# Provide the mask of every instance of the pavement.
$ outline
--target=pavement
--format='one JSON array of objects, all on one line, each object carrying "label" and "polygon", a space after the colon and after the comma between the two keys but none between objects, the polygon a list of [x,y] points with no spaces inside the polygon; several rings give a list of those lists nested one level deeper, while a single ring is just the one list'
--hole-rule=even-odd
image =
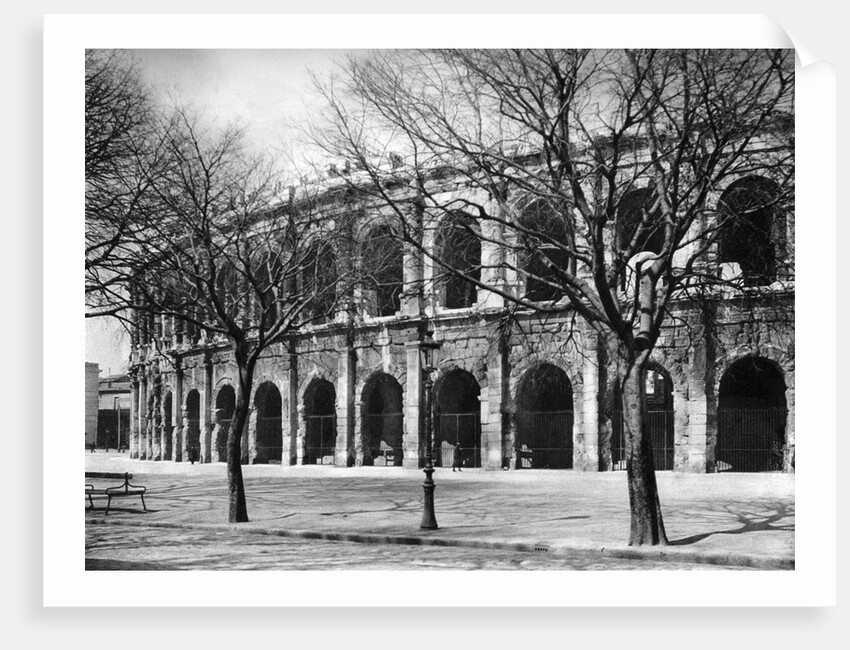
[{"label": "pavement", "polygon": [[470,468],[457,473],[439,467],[434,475],[437,530],[421,530],[423,471],[405,468],[259,465],[243,467],[249,523],[227,524],[228,497],[225,464],[197,464],[130,460],[127,453],[85,452],[86,471],[131,472],[132,483],[146,486],[147,513],[136,496],[114,500],[108,516],[104,514],[105,500],[95,501],[95,509],[86,508],[87,526],[115,524],[194,531],[239,531],[243,533],[379,544],[399,544],[510,550],[566,555],[580,553],[610,557],[779,570],[794,569],[795,491],[794,474],[686,474],[659,471],[657,478],[664,522],[670,545],[662,547],[628,547],[630,513],[625,472],[591,473],[545,470],[490,471]]}]

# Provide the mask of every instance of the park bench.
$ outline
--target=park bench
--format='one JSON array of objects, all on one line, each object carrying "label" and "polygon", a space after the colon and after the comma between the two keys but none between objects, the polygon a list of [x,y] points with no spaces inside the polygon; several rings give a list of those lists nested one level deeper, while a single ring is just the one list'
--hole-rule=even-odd
[{"label": "park bench", "polygon": [[[111,499],[119,497],[140,496],[144,511],[146,511],[146,506],[144,500],[145,487],[129,484],[133,474],[125,473],[97,472],[86,472],[85,476],[87,480],[85,487],[85,492],[89,500],[91,508],[94,508],[93,496],[106,496],[108,500],[105,514],[108,515],[111,504]],[[114,480],[123,480],[123,484],[114,486],[104,487],[95,487],[94,483],[89,483],[87,479]]]}]

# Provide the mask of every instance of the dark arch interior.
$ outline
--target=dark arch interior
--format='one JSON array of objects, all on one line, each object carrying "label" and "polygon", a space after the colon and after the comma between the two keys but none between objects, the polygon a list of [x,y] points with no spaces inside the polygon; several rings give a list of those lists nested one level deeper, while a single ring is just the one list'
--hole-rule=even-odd
[{"label": "dark arch interior", "polygon": [[226,385],[219,390],[216,399],[217,420],[219,424],[218,434],[215,441],[217,447],[218,457],[221,462],[226,461],[227,455],[227,438],[232,422],[235,409],[235,392],[232,386]]},{"label": "dark arch interior", "polygon": [[654,188],[642,188],[628,192],[621,198],[617,211],[617,228],[618,246],[619,250],[625,250],[633,238],[637,235],[637,243],[634,253],[646,251],[658,254],[662,251],[665,239],[664,224],[660,208],[653,206],[656,200]]},{"label": "dark arch interior", "polygon": [[172,416],[173,400],[172,394],[169,390],[165,395],[163,409],[164,414],[163,421],[164,447],[162,452],[164,460],[171,460],[173,451],[173,442],[172,438],[173,428],[173,420]]},{"label": "dark arch interior", "polygon": [[312,295],[307,316],[317,323],[325,322],[330,319],[337,299],[336,290],[337,274],[336,257],[332,245],[327,242],[314,242],[306,252],[303,267],[302,284],[305,291]]},{"label": "dark arch interior", "polygon": [[188,392],[186,399],[187,427],[187,448],[200,452],[200,399],[199,392],[194,389]]},{"label": "dark arch interior", "polygon": [[719,253],[721,262],[734,262],[740,265],[745,284],[752,286],[769,285],[776,277],[776,249],[773,232],[778,212],[776,205],[779,194],[777,185],[768,179],[757,177],[747,177],[733,183],[722,195],[719,204],[724,230],[720,240]]},{"label": "dark arch interior", "polygon": [[[474,219],[468,215],[458,214],[448,220],[438,234],[438,248],[440,256],[449,269],[455,269],[476,280],[480,280],[481,256],[481,242],[474,230]],[[445,273],[443,304],[446,308],[464,308],[473,306],[477,298],[477,286],[466,279],[450,273],[444,268],[439,268],[438,272]]]},{"label": "dark arch interior", "polygon": [[[661,365],[650,362],[644,372],[644,382],[647,406],[646,421],[653,453],[654,468],[659,471],[673,470],[675,459],[675,416],[673,404],[673,384],[669,374]],[[615,386],[612,413],[612,427],[611,448],[613,469],[625,469],[626,448],[620,387],[619,383]]]},{"label": "dark arch interior", "polygon": [[336,443],[335,389],[329,381],[322,379],[315,379],[307,389],[304,399],[306,427],[303,464],[333,464],[333,460]]},{"label": "dark arch interior", "polygon": [[479,467],[481,462],[481,442],[479,384],[469,372],[457,369],[451,371],[439,380],[434,392],[434,433],[435,463],[442,466],[457,465],[467,467]]},{"label": "dark arch interior", "polygon": [[520,383],[517,394],[516,433],[516,468],[568,469],[573,467],[573,396],[571,384],[565,372],[554,365],[544,363],[527,372]]},{"label": "dark arch interior", "polygon": [[264,382],[258,387],[255,397],[255,405],[257,410],[256,427],[256,434],[257,454],[254,462],[258,464],[266,464],[273,460],[278,461],[282,460],[282,401],[280,393],[276,385],[271,382]]},{"label": "dark arch interior", "polygon": [[523,209],[520,224],[523,229],[519,238],[522,248],[520,266],[528,275],[526,279],[526,298],[533,301],[555,301],[563,297],[558,269],[569,270],[570,257],[566,249],[568,241],[566,227],[563,214],[554,208],[549,201],[537,199]]},{"label": "dark arch interior", "polygon": [[721,377],[719,394],[717,438],[715,452],[715,463],[718,471],[737,471],[742,472],[777,471],[783,468],[787,413],[785,393],[786,386],[781,372],[776,365],[766,359],[758,357],[749,357],[733,363]]},{"label": "dark arch interior", "polygon": [[372,300],[368,300],[370,311],[379,316],[388,316],[396,313],[400,310],[403,281],[403,252],[401,243],[388,226],[379,226],[370,231],[363,245],[363,270],[366,278],[365,289],[374,296]]},{"label": "dark arch interior", "polygon": [[363,392],[363,432],[364,462],[385,465],[401,465],[403,457],[402,441],[403,435],[403,391],[397,380],[388,374],[378,373],[368,380]]}]

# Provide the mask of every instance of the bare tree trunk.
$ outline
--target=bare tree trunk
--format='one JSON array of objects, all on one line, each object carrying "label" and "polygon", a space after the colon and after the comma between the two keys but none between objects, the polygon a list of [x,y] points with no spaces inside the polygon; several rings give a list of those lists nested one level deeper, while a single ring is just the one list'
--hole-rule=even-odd
[{"label": "bare tree trunk", "polygon": [[230,428],[227,435],[227,459],[229,502],[229,523],[249,522],[247,510],[241,464],[241,449],[242,433],[247,422],[249,411],[249,403],[253,380],[253,374],[252,369],[248,367],[246,362],[237,355],[237,360],[239,379],[236,391],[236,401],[234,413]]},{"label": "bare tree trunk", "polygon": [[631,511],[630,546],[647,545],[664,545],[668,543],[663,523],[656,481],[651,441],[647,429],[645,383],[643,379],[645,360],[630,364],[622,382],[622,401],[624,425],[626,438],[627,476]]}]

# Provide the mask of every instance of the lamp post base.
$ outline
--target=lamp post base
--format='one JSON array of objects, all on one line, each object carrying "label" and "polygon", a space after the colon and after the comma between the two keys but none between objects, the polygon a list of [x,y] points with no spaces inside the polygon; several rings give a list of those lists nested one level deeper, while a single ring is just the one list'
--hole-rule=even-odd
[{"label": "lamp post base", "polygon": [[421,529],[433,530],[438,528],[434,510],[434,494],[435,486],[432,477],[434,471],[434,467],[426,467],[424,470],[426,477],[423,484],[424,498],[424,506],[422,519],[420,525]]}]

